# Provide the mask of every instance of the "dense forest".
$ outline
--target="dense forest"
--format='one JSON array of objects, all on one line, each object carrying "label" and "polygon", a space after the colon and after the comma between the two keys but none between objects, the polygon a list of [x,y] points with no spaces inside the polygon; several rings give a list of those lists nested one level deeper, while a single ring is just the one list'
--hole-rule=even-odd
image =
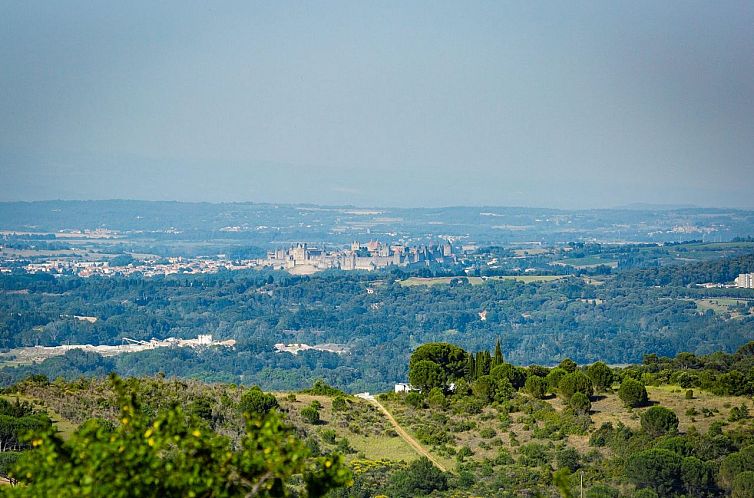
[{"label": "dense forest", "polygon": [[[553,281],[527,282],[491,279],[473,282],[461,276],[440,285],[410,285],[400,270],[381,273],[324,272],[315,276],[293,276],[279,272],[226,272],[221,274],[156,278],[84,278],[37,275],[0,275],[0,347],[8,349],[26,346],[70,344],[120,344],[123,337],[137,339],[192,338],[208,332],[218,339],[236,339],[236,348],[166,348],[106,358],[77,350],[38,364],[4,368],[0,377],[7,384],[34,373],[71,378],[114,371],[127,375],[164,374],[215,381],[255,383],[271,389],[300,388],[318,376],[347,391],[380,390],[407,379],[405,361],[416,346],[425,342],[450,341],[470,350],[489,349],[499,338],[508,360],[516,364],[555,364],[567,356],[582,364],[602,360],[613,365],[640,361],[644,352],[670,357],[681,351],[705,354],[715,351],[732,351],[754,337],[754,291],[747,289],[693,287],[694,283],[731,281],[739,272],[754,271],[754,255],[689,264],[621,271],[599,278],[572,276]],[[274,352],[275,343],[340,344],[348,348],[347,355],[309,350],[295,355]],[[94,324],[76,316],[96,317]]]}]

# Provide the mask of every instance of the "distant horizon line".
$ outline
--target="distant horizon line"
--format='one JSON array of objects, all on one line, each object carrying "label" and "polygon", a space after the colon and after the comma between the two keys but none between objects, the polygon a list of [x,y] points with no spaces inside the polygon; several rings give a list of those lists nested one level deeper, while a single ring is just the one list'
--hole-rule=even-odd
[{"label": "distant horizon line", "polygon": [[109,198],[107,199],[48,199],[26,200],[0,200],[0,204],[33,204],[56,203],[105,203],[109,202],[142,203],[193,204],[223,205],[232,204],[303,207],[316,207],[334,209],[389,209],[412,210],[455,209],[476,209],[491,208],[514,209],[543,209],[555,211],[663,211],[706,210],[754,211],[754,207],[704,206],[695,204],[657,203],[638,202],[606,207],[593,207],[571,208],[544,206],[505,205],[487,204],[469,205],[465,204],[432,206],[402,206],[380,205],[332,204],[310,202],[297,202],[245,201],[236,200],[222,201],[181,200],[121,198]]}]

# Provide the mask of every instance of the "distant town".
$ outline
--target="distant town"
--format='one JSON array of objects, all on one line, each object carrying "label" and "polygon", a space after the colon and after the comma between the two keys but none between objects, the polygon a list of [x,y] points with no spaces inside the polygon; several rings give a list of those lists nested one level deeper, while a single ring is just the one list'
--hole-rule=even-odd
[{"label": "distant town", "polygon": [[[44,273],[56,275],[76,275],[82,277],[123,275],[138,275],[146,277],[176,274],[197,274],[265,268],[287,271],[292,274],[310,274],[330,269],[371,271],[391,266],[404,267],[410,264],[427,262],[442,264],[458,262],[453,246],[448,242],[416,246],[397,244],[386,244],[375,240],[365,243],[354,242],[346,249],[326,249],[300,242],[288,248],[269,251],[265,258],[247,259],[232,259],[223,254],[211,257],[184,258],[180,257],[133,259],[125,264],[116,262],[117,257],[110,260],[88,261],[62,258],[24,264],[20,267],[27,273]],[[11,273],[13,269],[13,259],[0,262],[0,273]],[[476,246],[466,245],[465,251],[473,250]]]}]

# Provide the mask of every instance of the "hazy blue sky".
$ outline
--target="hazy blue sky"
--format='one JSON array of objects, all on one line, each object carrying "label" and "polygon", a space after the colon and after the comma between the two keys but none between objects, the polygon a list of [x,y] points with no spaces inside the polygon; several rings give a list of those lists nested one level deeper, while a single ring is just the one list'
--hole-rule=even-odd
[{"label": "hazy blue sky", "polygon": [[754,207],[754,2],[747,1],[439,2],[100,2],[0,0],[0,200],[128,198],[225,201],[348,203],[360,205],[530,205],[560,207],[602,207],[637,202]]}]

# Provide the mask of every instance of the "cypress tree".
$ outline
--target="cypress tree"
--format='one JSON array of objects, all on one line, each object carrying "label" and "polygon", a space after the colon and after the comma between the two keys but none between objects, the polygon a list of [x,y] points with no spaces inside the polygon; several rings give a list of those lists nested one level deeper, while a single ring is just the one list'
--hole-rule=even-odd
[{"label": "cypress tree", "polygon": [[494,354],[494,358],[492,364],[492,368],[496,367],[495,366],[503,364],[504,360],[501,348],[500,339],[498,338],[496,342],[496,344]]}]

